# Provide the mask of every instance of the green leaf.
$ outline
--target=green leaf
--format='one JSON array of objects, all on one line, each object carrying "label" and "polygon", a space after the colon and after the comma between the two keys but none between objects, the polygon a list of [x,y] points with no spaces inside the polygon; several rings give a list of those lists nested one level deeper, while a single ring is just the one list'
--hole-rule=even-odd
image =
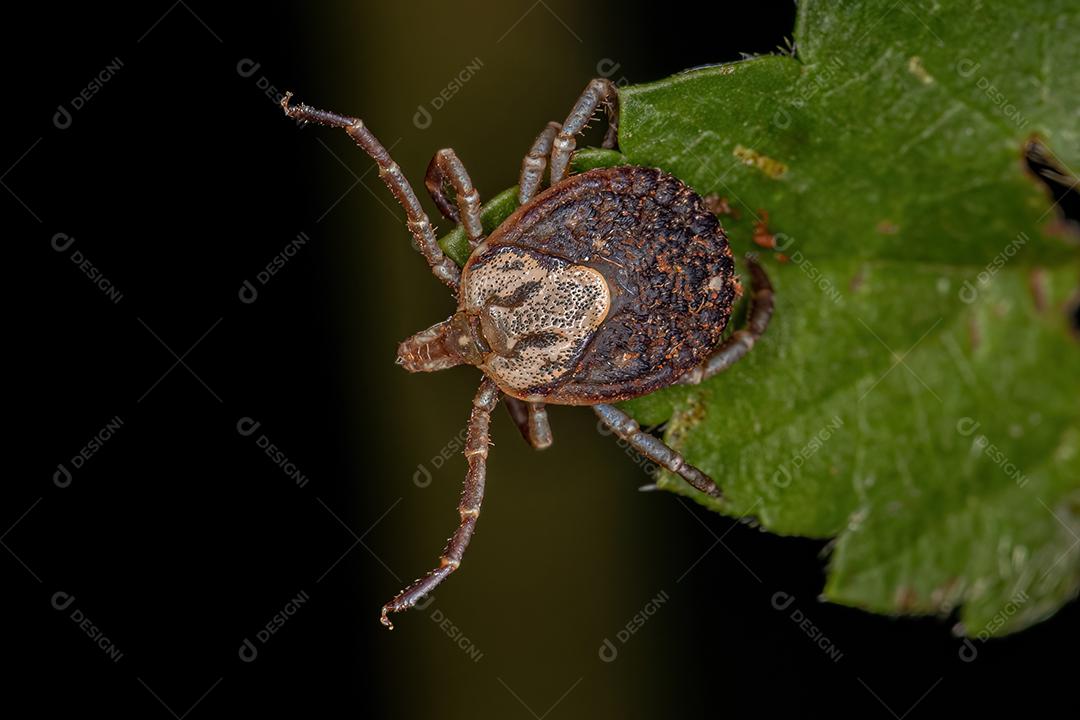
[{"label": "green leaf", "polygon": [[[1023,163],[1025,145],[1036,137],[1065,172],[1080,163],[1080,46],[1080,7],[1048,0],[973,12],[963,5],[880,2],[804,2],[798,10],[796,56],[770,56],[687,72],[656,83],[621,88],[620,152],[579,151],[577,168],[626,162],[670,170],[701,193],[725,195],[741,217],[723,219],[736,251],[751,250],[754,219],[767,220],[781,251],[764,259],[777,293],[776,315],[765,336],[739,365],[696,388],[670,388],[624,405],[642,424],[666,423],[664,439],[718,481],[726,495],[717,502],[664,472],[657,483],[727,515],[754,518],[772,532],[832,539],[825,598],[882,613],[960,613],[962,633],[980,637],[1016,631],[1051,614],[1080,591],[1080,345],[1067,310],[1076,300],[1080,268],[1076,240],[1065,229],[1048,193]],[[493,227],[514,208],[513,193],[490,207],[485,221]]]}]

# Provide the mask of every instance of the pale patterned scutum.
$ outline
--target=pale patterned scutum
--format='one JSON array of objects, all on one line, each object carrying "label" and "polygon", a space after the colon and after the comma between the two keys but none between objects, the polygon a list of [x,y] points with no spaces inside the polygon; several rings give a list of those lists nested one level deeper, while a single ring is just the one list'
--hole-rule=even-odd
[{"label": "pale patterned scutum", "polygon": [[482,255],[468,268],[462,290],[464,308],[479,315],[484,336],[493,350],[484,367],[505,390],[526,394],[532,389],[548,385],[570,370],[590,338],[605,318],[610,306],[610,294],[606,281],[597,270],[520,248],[503,247]]}]

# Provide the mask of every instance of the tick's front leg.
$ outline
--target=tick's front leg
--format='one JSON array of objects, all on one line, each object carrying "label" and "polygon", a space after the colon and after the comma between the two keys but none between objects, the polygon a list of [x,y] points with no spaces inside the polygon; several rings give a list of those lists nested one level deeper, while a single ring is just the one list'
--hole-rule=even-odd
[{"label": "tick's front leg", "polygon": [[545,128],[537,137],[523,160],[519,180],[519,191],[518,198],[519,204],[524,204],[534,197],[539,190],[556,135],[561,129],[561,125],[556,122],[549,122]]},{"label": "tick's front leg", "polygon": [[456,293],[460,282],[460,268],[445,255],[439,246],[432,226],[415,193],[399,167],[393,160],[386,149],[360,119],[314,108],[305,104],[289,105],[293,94],[289,91],[280,102],[287,116],[294,119],[343,129],[377,164],[380,177],[405,211],[407,227],[413,236],[420,251],[427,261],[434,275]]},{"label": "tick's front leg", "polygon": [[571,157],[576,146],[575,136],[584,130],[586,125],[598,108],[602,106],[606,108],[608,117],[608,128],[601,146],[605,148],[613,148],[616,143],[619,113],[617,88],[611,81],[603,78],[596,78],[589,83],[568,116],[554,140],[551,156],[550,174],[551,185],[556,184],[566,177]]},{"label": "tick's front leg", "polygon": [[[480,198],[463,164],[452,149],[447,148],[437,151],[430,163],[425,178],[425,186],[443,216],[455,222],[460,222],[465,229],[471,248],[475,248],[483,236]],[[444,183],[449,182],[454,191],[457,204],[456,209],[446,194]]]}]

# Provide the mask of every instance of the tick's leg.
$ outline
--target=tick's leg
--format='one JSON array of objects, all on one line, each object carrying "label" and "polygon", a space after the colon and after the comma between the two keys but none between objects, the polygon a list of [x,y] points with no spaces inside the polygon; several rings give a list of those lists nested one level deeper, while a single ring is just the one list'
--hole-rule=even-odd
[{"label": "tick's leg", "polygon": [[519,181],[519,204],[523,204],[535,196],[542,182],[544,173],[556,134],[560,131],[561,127],[559,123],[551,121],[537,137],[523,161]]},{"label": "tick's leg", "polygon": [[446,284],[456,293],[459,285],[460,273],[458,266],[445,255],[439,246],[431,224],[410,184],[384,147],[359,119],[313,108],[303,104],[292,107],[288,104],[293,93],[286,93],[281,103],[286,115],[297,120],[322,124],[343,129],[377,164],[380,177],[406,212],[408,228],[436,277]]},{"label": "tick's leg", "polygon": [[638,452],[664,468],[679,475],[698,490],[714,497],[719,497],[721,493],[714,481],[702,471],[686,462],[682,456],[659,439],[643,431],[635,420],[619,409],[611,405],[601,404],[592,407],[597,416],[621,438],[627,442]]},{"label": "tick's leg", "polygon": [[696,384],[727,369],[748,353],[758,339],[766,330],[774,309],[774,292],[770,280],[761,265],[753,258],[748,256],[747,260],[751,279],[751,294],[746,326],[736,331],[717,347],[704,363],[683,375],[676,383],[680,384]]},{"label": "tick's leg", "polygon": [[440,558],[440,566],[404,589],[381,609],[381,623],[392,630],[393,625],[388,616],[390,612],[398,612],[411,608],[425,595],[435,588],[451,573],[458,568],[475,528],[484,493],[489,437],[490,414],[499,401],[500,392],[493,381],[485,377],[474,399],[469,421],[465,450],[468,467],[458,508],[461,520],[458,528],[450,538]]},{"label": "tick's leg", "polygon": [[509,396],[504,396],[504,401],[514,422],[525,439],[534,449],[541,450],[551,446],[553,440],[545,405],[537,402],[528,403]]},{"label": "tick's leg", "polygon": [[[481,209],[480,198],[464,166],[452,149],[447,148],[438,151],[433,157],[428,167],[425,179],[425,186],[444,217],[463,224],[471,247],[475,247],[483,237],[480,215]],[[446,194],[444,184],[448,180],[454,190],[457,204],[456,209]]]},{"label": "tick's leg", "polygon": [[576,146],[575,136],[582,131],[600,105],[605,106],[608,117],[608,128],[601,146],[609,149],[615,146],[618,125],[617,88],[611,81],[599,77],[589,83],[563,124],[554,141],[551,156],[551,184],[553,185],[565,178],[571,156]]}]

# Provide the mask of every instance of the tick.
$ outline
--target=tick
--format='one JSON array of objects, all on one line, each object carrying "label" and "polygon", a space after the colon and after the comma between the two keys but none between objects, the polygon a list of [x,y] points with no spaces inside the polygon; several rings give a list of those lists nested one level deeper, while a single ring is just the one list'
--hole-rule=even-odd
[{"label": "tick", "polygon": [[[381,623],[392,629],[390,614],[409,609],[459,567],[477,523],[484,494],[490,418],[501,397],[526,440],[537,450],[552,444],[545,404],[590,405],[601,420],[642,455],[683,478],[700,492],[719,497],[717,483],[612,404],[676,384],[696,384],[726,369],[746,354],[766,329],[773,310],[773,289],[761,265],[748,256],[751,292],[746,325],[723,339],[732,309],[742,292],[726,234],[703,198],[677,178],[655,167],[619,166],[568,174],[577,136],[598,109],[605,108],[609,124],[602,146],[615,147],[618,123],[617,90],[609,80],[595,79],[588,84],[564,123],[548,122],[523,159],[518,186],[519,207],[486,238],[481,223],[481,201],[464,166],[451,148],[437,151],[428,168],[424,184],[444,218],[463,225],[472,252],[461,269],[440,250],[433,226],[400,168],[361,120],[290,102],[291,92],[281,102],[287,117],[343,129],[377,163],[380,177],[405,210],[407,226],[435,276],[450,288],[457,301],[456,313],[399,344],[397,362],[410,372],[430,372],[468,363],[484,374],[471,408],[464,453],[468,466],[459,507],[460,522],[440,557],[439,566],[412,583],[381,608]],[[549,187],[540,190],[549,165]]]}]

